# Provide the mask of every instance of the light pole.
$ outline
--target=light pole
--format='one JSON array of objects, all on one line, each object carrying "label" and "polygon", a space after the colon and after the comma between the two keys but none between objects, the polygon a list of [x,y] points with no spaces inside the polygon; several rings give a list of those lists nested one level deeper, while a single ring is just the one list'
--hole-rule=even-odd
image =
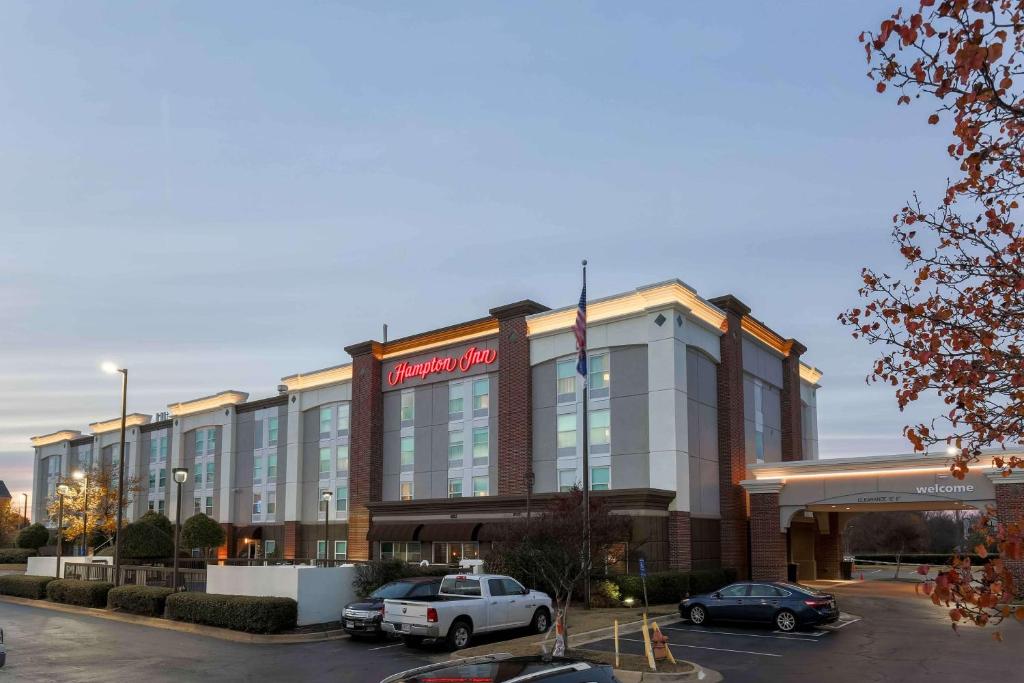
[{"label": "light pole", "polygon": [[114,578],[113,582],[115,586],[120,584],[120,554],[122,542],[121,528],[122,524],[124,501],[124,493],[123,488],[125,461],[126,404],[126,399],[128,376],[128,370],[124,368],[119,368],[112,362],[103,363],[102,369],[109,374],[120,373],[122,377],[121,408],[120,439],[119,466],[118,471],[116,525],[114,555]]},{"label": "light pole", "polygon": [[328,524],[329,516],[329,504],[332,498],[332,492],[329,490],[324,490],[321,495],[321,498],[324,503],[325,521],[324,531],[325,537],[324,566],[328,566],[326,560],[328,559],[329,549],[329,528]]},{"label": "light pole", "polygon": [[60,484],[55,488],[59,498],[57,538],[57,549],[56,570],[55,577],[60,579],[60,573],[62,553],[64,497],[71,492],[70,488],[65,484]]},{"label": "light pole", "polygon": [[23,492],[21,494],[23,498],[23,522],[22,527],[27,526],[29,522],[28,523],[27,509],[28,497],[27,493]]},{"label": "light pole", "polygon": [[82,532],[83,539],[82,544],[82,556],[87,558],[88,552],[88,528],[87,524],[88,518],[88,501],[89,497],[88,480],[88,475],[81,470],[76,470],[72,475],[74,480],[83,482],[84,490],[84,496],[82,512],[83,531]]},{"label": "light pole", "polygon": [[172,468],[173,478],[177,485],[177,498],[176,515],[174,537],[174,548],[173,581],[172,589],[177,592],[179,585],[178,581],[179,573],[179,541],[181,524],[182,490],[182,485],[186,482],[188,475],[188,469],[183,467]]}]

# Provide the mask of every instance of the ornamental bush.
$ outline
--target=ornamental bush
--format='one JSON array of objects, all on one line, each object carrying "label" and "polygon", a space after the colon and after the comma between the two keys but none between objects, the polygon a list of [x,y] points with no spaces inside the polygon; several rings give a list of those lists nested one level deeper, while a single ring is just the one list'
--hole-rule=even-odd
[{"label": "ornamental bush", "polygon": [[25,564],[28,557],[32,557],[37,555],[38,551],[34,549],[22,548],[4,548],[0,550],[0,564]]},{"label": "ornamental bush", "polygon": [[49,576],[25,575],[21,574],[0,575],[0,594],[31,599],[42,599],[46,597],[46,586],[56,578]]},{"label": "ornamental bush", "polygon": [[132,585],[115,587],[109,591],[107,598],[107,606],[112,609],[117,609],[136,614],[157,617],[163,617],[167,597],[174,592],[172,588]]},{"label": "ornamental bush", "polygon": [[140,560],[161,559],[173,556],[173,539],[157,525],[141,520],[127,525],[122,531],[121,548],[121,554],[124,559]]},{"label": "ornamental bush", "polygon": [[297,619],[297,602],[291,598],[226,595],[189,592],[178,592],[166,597],[167,616],[172,619],[254,633],[274,633],[295,628]]},{"label": "ornamental bush", "polygon": [[20,531],[17,537],[16,543],[19,548],[32,549],[37,550],[48,543],[50,534],[46,527],[39,523],[35,523],[26,527]]},{"label": "ornamental bush", "polygon": [[138,519],[139,522],[147,523],[157,527],[166,534],[173,538],[173,525],[169,519],[165,515],[154,510],[149,510]]},{"label": "ornamental bush", "polygon": [[[649,604],[656,604],[677,602],[685,596],[701,594],[716,590],[735,581],[736,576],[735,571],[723,569],[709,569],[686,572],[658,572],[649,574],[646,578],[647,599]],[[617,585],[623,598],[632,598],[641,604],[644,597],[643,583],[641,577],[633,575],[616,575],[607,577],[607,580]]]},{"label": "ornamental bush", "polygon": [[46,596],[50,601],[87,607],[101,608],[106,607],[108,592],[113,588],[113,584],[105,582],[74,579],[57,579],[46,585]]}]

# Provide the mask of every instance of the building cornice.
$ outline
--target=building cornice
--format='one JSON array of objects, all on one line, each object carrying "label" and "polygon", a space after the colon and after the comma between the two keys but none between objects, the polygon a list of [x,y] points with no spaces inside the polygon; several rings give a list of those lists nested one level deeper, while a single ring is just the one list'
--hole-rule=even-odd
[{"label": "building cornice", "polygon": [[288,402],[288,397],[286,393],[277,395],[243,403],[237,404],[236,408],[236,412],[240,414],[251,412],[267,408],[285,406]]},{"label": "building cornice", "polygon": [[39,447],[72,440],[82,436],[82,432],[75,430],[62,430],[53,433],[31,437],[31,442],[34,447]]},{"label": "building cornice", "polygon": [[[121,417],[93,423],[89,423],[90,431],[94,434],[106,433],[120,429],[121,421]],[[139,413],[131,413],[126,416],[125,423],[126,428],[136,426],[144,425],[151,422],[151,416]]]},{"label": "building cornice", "polygon": [[281,378],[281,382],[286,385],[288,392],[304,390],[350,381],[352,377],[352,364],[348,363],[305,373],[301,373]]},{"label": "building cornice", "polygon": [[785,484],[783,480],[744,480],[739,483],[749,494],[779,493]]},{"label": "building cornice", "polygon": [[[760,464],[748,467],[754,480],[781,480],[786,481],[806,479],[820,479],[862,476],[881,476],[935,472],[949,472],[950,461],[947,455],[888,455],[832,459],[824,459]],[[981,469],[991,469],[991,455],[983,454],[974,466]]]},{"label": "building cornice", "polygon": [[382,358],[386,360],[402,356],[408,356],[439,348],[497,335],[499,328],[499,320],[493,317],[487,317],[390,341],[382,345]]},{"label": "building cornice", "polygon": [[168,404],[168,409],[173,417],[179,417],[214,410],[225,406],[234,405],[245,402],[248,397],[247,393],[235,390],[228,390],[212,395],[198,398],[183,402]]}]

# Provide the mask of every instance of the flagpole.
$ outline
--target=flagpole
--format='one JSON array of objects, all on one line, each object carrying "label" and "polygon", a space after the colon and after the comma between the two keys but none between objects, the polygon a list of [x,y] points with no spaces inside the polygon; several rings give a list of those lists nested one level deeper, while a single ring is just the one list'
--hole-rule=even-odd
[{"label": "flagpole", "polygon": [[[586,362],[586,373],[583,377],[583,436],[582,441],[584,526],[584,565],[586,569],[584,579],[584,608],[589,610],[591,606],[590,575],[591,550],[590,543],[590,482],[589,459],[589,412],[588,408],[589,378],[589,359],[587,355],[587,346],[585,337],[583,352]],[[587,260],[583,259],[582,263],[583,291],[586,292],[586,274]]]}]

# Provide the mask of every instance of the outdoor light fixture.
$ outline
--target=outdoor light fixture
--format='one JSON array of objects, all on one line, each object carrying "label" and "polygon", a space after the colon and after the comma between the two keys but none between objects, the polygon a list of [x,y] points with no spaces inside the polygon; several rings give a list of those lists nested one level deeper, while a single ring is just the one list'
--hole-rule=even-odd
[{"label": "outdoor light fixture", "polygon": [[623,601],[625,605],[630,607],[633,606],[634,602],[634,598],[630,597],[626,597]]},{"label": "outdoor light fixture", "polygon": [[106,361],[101,364],[101,368],[103,372],[110,374],[114,374],[119,371],[118,365],[110,361]]},{"label": "outdoor light fixture", "polygon": [[71,492],[70,487],[65,484],[62,484],[56,487],[56,492],[62,496],[68,496]]},{"label": "outdoor light fixture", "polygon": [[946,450],[947,455],[956,456],[961,450],[951,444]]},{"label": "outdoor light fixture", "polygon": [[172,470],[174,481],[179,484],[182,484],[186,482],[188,475],[188,468],[173,468]]},{"label": "outdoor light fixture", "polygon": [[83,529],[82,536],[82,556],[85,557],[88,555],[88,528],[87,524],[88,516],[88,496],[89,492],[88,485],[88,475],[81,470],[75,470],[72,475],[73,479],[77,481],[82,481],[84,486],[84,498],[82,510]]},{"label": "outdoor light fixture", "polygon": [[179,573],[179,542],[181,523],[181,512],[182,486],[186,481],[188,477],[188,469],[183,467],[172,468],[172,476],[177,485],[177,501],[175,515],[174,540],[174,559],[172,583],[173,590],[177,591],[179,587],[178,579]]},{"label": "outdoor light fixture", "polygon": [[329,527],[328,523],[329,519],[329,505],[332,498],[332,492],[329,490],[324,490],[321,494],[321,498],[324,503],[324,544],[324,566],[327,566],[327,562],[329,555]]}]

